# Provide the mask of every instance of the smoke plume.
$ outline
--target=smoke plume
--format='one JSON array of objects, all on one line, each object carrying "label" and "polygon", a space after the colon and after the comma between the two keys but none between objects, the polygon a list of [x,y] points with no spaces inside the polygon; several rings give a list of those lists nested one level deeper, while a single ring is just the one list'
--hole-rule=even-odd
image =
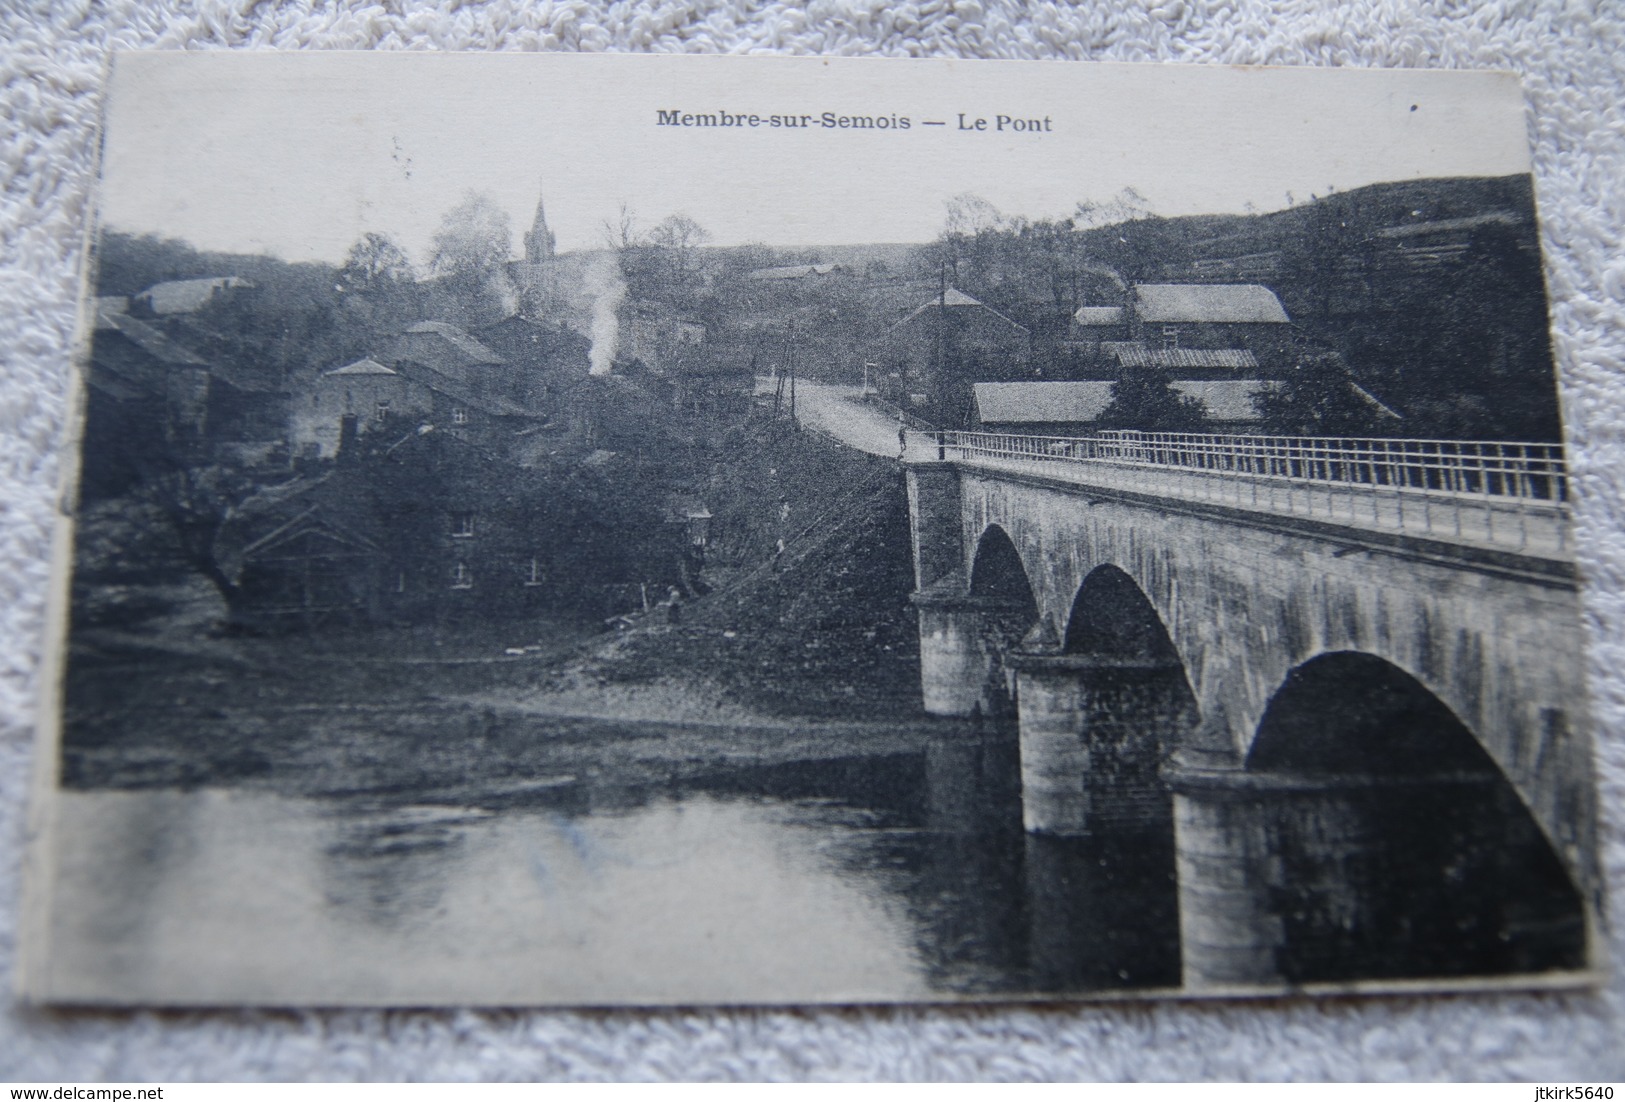
[{"label": "smoke plume", "polygon": [[603,255],[594,260],[587,268],[584,281],[586,291],[592,299],[590,374],[596,376],[610,375],[618,347],[619,327],[618,311],[627,290],[622,278],[618,261],[614,255]]}]

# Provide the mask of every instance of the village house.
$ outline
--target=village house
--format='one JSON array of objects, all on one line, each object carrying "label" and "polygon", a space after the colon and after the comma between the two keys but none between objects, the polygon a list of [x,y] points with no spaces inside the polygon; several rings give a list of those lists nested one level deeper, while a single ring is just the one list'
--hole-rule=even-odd
[{"label": "village house", "polygon": [[161,317],[196,313],[236,291],[255,288],[251,281],[238,276],[217,276],[211,277],[159,282],[131,297],[129,310],[138,316]]},{"label": "village house", "polygon": [[346,423],[358,437],[386,429],[391,431],[428,422],[434,403],[428,388],[409,379],[405,374],[370,357],[366,357],[320,374],[305,395],[294,398],[289,433],[294,454],[304,459],[332,459],[338,452]]},{"label": "village house", "polygon": [[284,440],[286,393],[279,380],[221,357],[205,357],[151,321],[119,311],[119,299],[99,304],[87,374],[84,477],[88,488],[123,486],[134,476],[133,457],[167,456],[174,463],[263,462]]},{"label": "village house", "polygon": [[750,350],[737,342],[711,342],[707,327],[657,304],[636,304],[623,313],[617,364],[618,373],[632,380],[672,411],[736,421],[749,413],[756,367]]},{"label": "village house", "polygon": [[266,490],[235,508],[214,542],[218,567],[236,591],[229,611],[236,626],[258,629],[309,629],[331,623],[351,623],[375,619],[385,612],[386,579],[390,567],[387,538],[357,481],[328,473],[318,477],[298,479]]},{"label": "village house", "polygon": [[350,424],[358,441],[380,431],[396,436],[409,431],[434,431],[455,435],[506,455],[514,440],[540,431],[569,432],[581,413],[568,394],[586,378],[587,342],[566,328],[541,326],[513,316],[483,331],[510,351],[506,356],[457,326],[435,320],[411,324],[387,352],[323,371],[292,404],[288,430],[294,454],[306,459],[331,459],[339,452],[345,424]]},{"label": "village house", "polygon": [[1273,376],[1291,365],[1293,335],[1289,318],[1273,290],[1258,284],[1136,284],[1130,288],[1123,304],[1081,306],[1073,315],[1070,337],[1072,346],[1103,373],[1115,377],[1122,371],[1156,369],[1194,378],[1217,379]]},{"label": "village house", "polygon": [[881,396],[908,407],[943,427],[965,427],[973,419],[972,386],[977,381],[1013,381],[1030,377],[1031,343],[1028,329],[971,296],[949,286],[908,313],[890,329],[877,356]]},{"label": "village house", "polygon": [[[698,499],[684,498],[676,511],[671,497],[638,476],[636,450],[650,443],[649,406],[635,385],[623,379],[595,376],[584,385],[581,400],[592,404],[598,441],[563,440],[514,422],[485,435],[442,431],[437,423],[398,423],[367,447],[356,417],[343,420],[333,462],[235,512],[221,541],[223,563],[239,586],[233,617],[247,627],[295,630],[330,621],[499,623],[574,607],[593,617],[633,607],[637,586],[627,593],[627,579],[643,577],[663,594],[666,585],[698,586],[709,514]],[[645,537],[606,545],[582,535],[606,523],[631,532],[636,527],[598,510],[607,506],[647,520]],[[388,378],[370,372],[337,376],[341,380]],[[560,493],[560,485],[576,485],[576,493]]]},{"label": "village house", "polygon": [[428,320],[415,323],[402,332],[386,355],[391,364],[410,363],[428,369],[445,381],[469,393],[494,397],[505,396],[512,384],[504,358],[461,328],[443,321]]},{"label": "village house", "polygon": [[[986,432],[1068,437],[1089,435],[1102,429],[1101,418],[1112,402],[1114,381],[1105,380],[975,383],[976,430]],[[1178,395],[1201,402],[1206,418],[1201,431],[1218,435],[1257,432],[1263,419],[1262,398],[1280,384],[1267,380],[1228,380],[1174,379],[1169,384]]]},{"label": "village house", "polygon": [[833,263],[815,263],[755,269],[746,274],[747,279],[758,282],[802,281],[847,271],[843,266]]},{"label": "village house", "polygon": [[1078,381],[975,383],[974,390],[976,412],[973,428],[982,432],[1048,436],[1078,436],[1098,431],[1100,416],[1111,401],[1113,383],[1108,380]]},{"label": "village house", "polygon": [[505,360],[508,385],[503,396],[529,409],[556,419],[568,415],[568,395],[579,386],[590,370],[591,341],[564,324],[546,325],[519,315],[514,315],[476,331],[475,338]]}]

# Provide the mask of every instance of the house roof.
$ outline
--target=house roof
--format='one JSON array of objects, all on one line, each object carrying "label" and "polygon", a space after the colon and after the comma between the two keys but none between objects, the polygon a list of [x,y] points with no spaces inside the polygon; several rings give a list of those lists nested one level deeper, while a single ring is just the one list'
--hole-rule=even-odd
[{"label": "house roof", "polygon": [[1122,307],[1114,306],[1082,306],[1077,309],[1073,316],[1074,321],[1081,326],[1114,326],[1122,324],[1124,312]]},{"label": "house roof", "polygon": [[922,308],[944,305],[951,307],[973,307],[986,305],[953,287],[948,287],[946,291],[935,296],[928,302],[924,304]]},{"label": "house roof", "polygon": [[682,523],[692,520],[709,519],[713,516],[703,499],[691,494],[672,493],[665,495],[662,504],[663,519],[668,523]]},{"label": "house roof", "polygon": [[1171,369],[1194,368],[1257,369],[1258,363],[1252,351],[1241,349],[1174,349],[1152,348],[1141,342],[1102,342],[1102,350],[1115,358],[1120,366],[1127,368],[1158,368]]},{"label": "house roof", "polygon": [[1347,384],[1355,395],[1374,409],[1380,417],[1392,420],[1404,420],[1400,414],[1363,387],[1351,380],[1347,380]]},{"label": "house roof", "polygon": [[270,394],[284,393],[284,385],[279,381],[265,377],[262,369],[225,360],[212,362],[207,369],[210,375],[216,380],[227,384],[236,389],[247,393]]},{"label": "house roof", "polygon": [[344,366],[324,373],[326,377],[345,376],[396,376],[398,372],[371,358],[367,357]]},{"label": "house roof", "polygon": [[205,278],[160,282],[135,295],[135,300],[157,315],[192,313],[201,309],[212,301],[220,291],[232,288],[251,288],[255,285],[251,281],[235,276],[219,276]]},{"label": "house roof", "polygon": [[[158,327],[133,316],[100,311],[91,356],[93,366],[121,377],[125,383],[160,395],[165,387],[161,377],[165,370],[185,368],[206,371],[212,379],[245,393],[274,394],[282,392],[280,381],[265,377],[261,370],[220,359],[205,359]],[[145,367],[111,352],[109,343],[121,338],[148,358]],[[109,384],[99,388],[122,399],[132,396]]]},{"label": "house roof", "polygon": [[974,383],[975,402],[978,418],[984,423],[1017,423],[1094,422],[1110,402],[1113,383],[1109,381],[1058,381],[1052,382]]},{"label": "house roof", "polygon": [[102,329],[114,331],[158,362],[170,367],[209,367],[208,363],[189,349],[175,341],[156,327],[129,315],[101,313],[98,322],[106,322]]},{"label": "house roof", "polygon": [[241,553],[243,560],[265,557],[275,550],[311,533],[318,533],[337,548],[345,549],[341,553],[352,555],[359,553],[370,556],[378,554],[380,549],[376,543],[338,520],[323,515],[323,506],[316,503],[276,528],[244,547]]},{"label": "house roof", "polygon": [[1264,393],[1276,389],[1278,384],[1272,381],[1256,380],[1175,380],[1170,385],[1183,395],[1201,400],[1210,418],[1217,421],[1234,422],[1258,421],[1263,414],[1258,407],[1258,400]]},{"label": "house roof", "polygon": [[567,326],[543,324],[514,314],[500,321],[475,330],[475,338],[510,363],[527,362],[530,367],[568,378],[586,375],[590,362],[591,340]]},{"label": "house roof", "polygon": [[86,375],[86,380],[89,387],[120,402],[128,402],[155,397],[150,390],[138,382],[111,369],[100,363],[93,363]]},{"label": "house roof", "polygon": [[431,334],[439,337],[474,364],[500,364],[506,362],[500,355],[476,339],[464,330],[448,323],[436,321],[422,321],[408,327],[405,332],[411,334]]},{"label": "house roof", "polygon": [[831,263],[820,263],[767,268],[750,271],[746,277],[752,280],[767,281],[793,279],[829,274],[837,269],[838,265]]},{"label": "house roof", "polygon": [[395,374],[401,374],[433,391],[443,394],[468,407],[494,416],[545,419],[544,415],[535,412],[507,398],[496,395],[481,395],[460,385],[432,368],[409,360],[397,362]]},{"label": "house roof", "polygon": [[1149,323],[1204,323],[1283,324],[1290,321],[1279,300],[1271,290],[1259,284],[1139,284],[1134,287],[1140,319]]},{"label": "house roof", "polygon": [[907,324],[920,316],[945,307],[961,309],[974,308],[983,310],[1011,326],[1024,332],[1028,331],[1025,327],[976,299],[954,288],[949,287],[918,307],[897,323],[894,329]]},{"label": "house roof", "polygon": [[129,296],[110,295],[106,296],[96,296],[95,305],[97,313],[97,328],[103,328],[103,315],[119,315],[128,313],[130,302]]}]

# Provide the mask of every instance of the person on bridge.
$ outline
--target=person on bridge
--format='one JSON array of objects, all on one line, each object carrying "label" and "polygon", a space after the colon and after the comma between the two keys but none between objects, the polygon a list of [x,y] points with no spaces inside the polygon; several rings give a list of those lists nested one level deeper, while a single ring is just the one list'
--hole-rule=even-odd
[{"label": "person on bridge", "polygon": [[906,426],[900,424],[898,430],[899,453],[898,456],[899,460],[905,459],[907,448],[907,437]]}]

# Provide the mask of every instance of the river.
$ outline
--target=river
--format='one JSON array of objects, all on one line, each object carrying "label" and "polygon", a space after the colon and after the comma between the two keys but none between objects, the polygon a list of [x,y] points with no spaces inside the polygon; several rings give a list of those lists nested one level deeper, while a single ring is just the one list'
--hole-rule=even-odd
[{"label": "river", "polygon": [[60,859],[53,898],[50,990],[61,1000],[195,1004],[625,1004],[888,1001],[1031,994],[1059,995],[1178,985],[1179,966],[1169,839],[1103,843],[1036,838],[1022,831],[1008,737],[938,737],[921,751],[727,768],[666,783],[622,785],[563,774],[493,787],[486,795],[301,797],[243,788],[62,791],[57,805]]}]

